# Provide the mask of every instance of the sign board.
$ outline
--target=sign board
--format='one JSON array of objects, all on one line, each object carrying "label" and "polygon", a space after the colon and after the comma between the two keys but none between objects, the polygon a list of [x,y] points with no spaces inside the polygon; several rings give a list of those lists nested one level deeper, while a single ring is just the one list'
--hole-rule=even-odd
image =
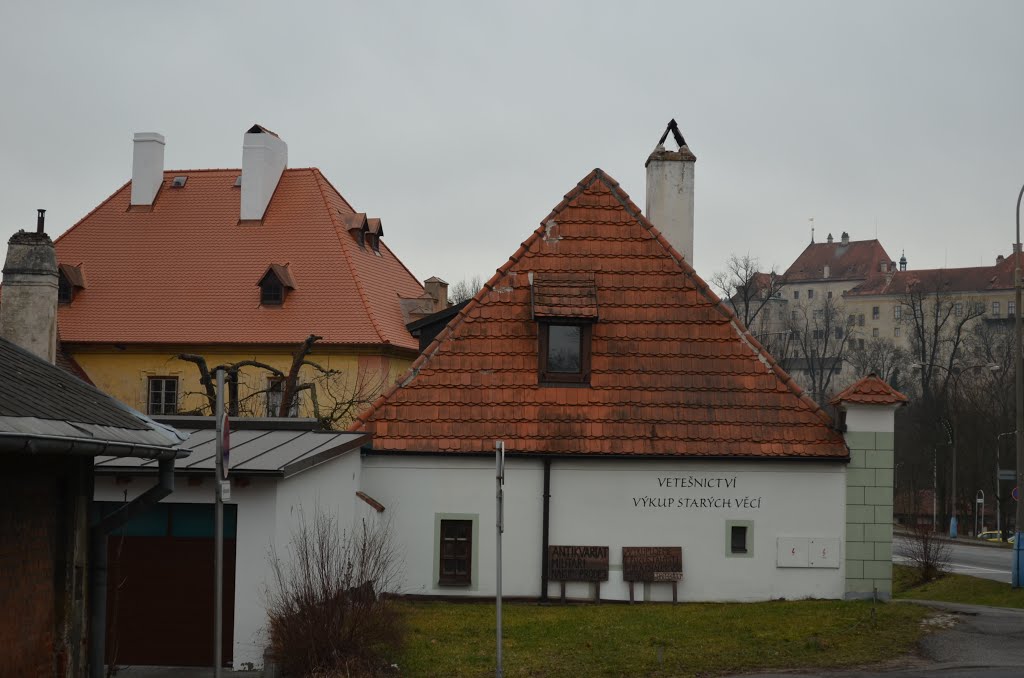
[{"label": "sign board", "polygon": [[1015,486],[1012,491],[1011,493],[1011,497],[1012,497],[1014,501],[1019,501],[1019,487]]},{"label": "sign board", "polygon": [[839,553],[839,540],[834,538],[811,538],[809,541],[809,567],[816,568],[840,568]]},{"label": "sign board", "polygon": [[1016,476],[1016,472],[1011,469],[998,470],[998,480],[1003,481],[1011,481],[1015,480]]},{"label": "sign board", "polygon": [[682,579],[682,547],[623,547],[623,580],[629,582],[650,582],[677,581]]},{"label": "sign board", "polygon": [[220,489],[221,497],[222,501],[226,501],[230,500],[231,493],[230,489],[231,489],[230,481],[224,480],[220,482]]},{"label": "sign board", "polygon": [[222,480],[226,480],[229,474],[230,432],[230,424],[227,412],[225,411],[222,418],[222,427],[221,431],[222,439]]},{"label": "sign board", "polygon": [[586,546],[548,545],[548,578],[554,581],[575,581],[579,582],[602,581],[608,581],[609,575],[609,546]]},{"label": "sign board", "polygon": [[803,568],[809,566],[810,558],[809,554],[810,542],[809,538],[799,537],[779,537],[777,540],[777,567],[799,567]]}]

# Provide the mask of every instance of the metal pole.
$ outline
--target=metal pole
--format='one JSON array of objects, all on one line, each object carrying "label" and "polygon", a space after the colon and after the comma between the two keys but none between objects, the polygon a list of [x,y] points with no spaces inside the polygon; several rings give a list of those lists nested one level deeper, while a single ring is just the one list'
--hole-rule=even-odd
[{"label": "metal pole", "polygon": [[937,533],[937,448],[933,446],[933,526],[933,533]]},{"label": "metal pole", "polygon": [[503,522],[503,493],[504,471],[504,441],[496,441],[496,448],[496,582],[496,638],[497,642],[496,661],[496,678],[503,678],[502,638],[502,544]]},{"label": "metal pole", "polygon": [[955,432],[951,432],[950,437],[952,452],[952,505],[950,523],[950,530],[949,534],[951,538],[957,538],[958,534],[957,505],[957,446],[955,437]]},{"label": "metal pole", "polygon": [[222,631],[223,611],[222,607],[223,565],[223,506],[222,489],[223,467],[223,427],[225,374],[223,370],[216,370],[217,386],[215,420],[216,428],[215,482],[214,484],[215,498],[215,588],[214,651],[214,678],[221,678],[222,656]]},{"label": "metal pole", "polygon": [[[1016,206],[1016,234],[1014,282],[1015,292],[1015,324],[1016,418],[1016,475],[1018,488],[1024,487],[1024,363],[1021,316],[1022,312],[1022,301],[1020,215],[1021,201],[1024,196],[1024,186],[1022,186]],[[1014,556],[1012,566],[1012,586],[1020,589],[1024,584],[1024,536],[1024,503],[1016,501]]]}]

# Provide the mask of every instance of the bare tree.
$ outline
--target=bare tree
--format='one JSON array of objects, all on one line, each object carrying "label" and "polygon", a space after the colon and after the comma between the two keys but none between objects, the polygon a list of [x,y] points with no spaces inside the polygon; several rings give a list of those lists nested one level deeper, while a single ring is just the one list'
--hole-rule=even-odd
[{"label": "bare tree", "polygon": [[320,336],[310,335],[294,350],[288,372],[256,360],[246,360],[209,367],[205,357],[197,354],[178,354],[177,359],[195,364],[200,374],[200,384],[205,404],[196,413],[213,414],[216,401],[216,371],[225,370],[225,406],[230,416],[258,416],[265,413],[281,417],[298,416],[300,394],[307,393],[313,415],[326,429],[346,425],[379,396],[387,382],[389,370],[385,360],[375,367],[360,360],[355,371],[330,368],[309,359]]},{"label": "bare tree", "polygon": [[449,291],[449,304],[454,305],[472,299],[483,286],[482,278],[478,275],[475,275],[468,280],[465,278],[453,284]]},{"label": "bare tree", "polygon": [[836,299],[826,298],[790,305],[787,322],[792,350],[784,364],[789,371],[801,373],[797,378],[818,404],[826,406],[832,387],[833,379],[841,372],[854,327],[846,318],[843,304]]},{"label": "bare tree", "polygon": [[775,271],[761,272],[759,259],[748,255],[740,256],[733,254],[726,263],[726,269],[711,276],[710,282],[716,288],[723,299],[727,300],[746,327],[750,330],[758,316],[773,300],[777,298],[782,286],[782,279]]},{"label": "bare tree", "polygon": [[952,377],[956,374],[955,367],[964,347],[968,329],[975,319],[984,315],[984,302],[969,298],[957,297],[947,291],[943,272],[939,272],[927,281],[912,280],[900,300],[901,324],[907,325],[911,357],[916,367],[922,398],[926,403],[944,400]]},{"label": "bare tree", "polygon": [[853,369],[855,379],[873,373],[894,387],[900,389],[900,377],[909,369],[910,359],[908,351],[896,345],[890,338],[872,338],[863,347],[851,345],[848,351],[847,361]]}]

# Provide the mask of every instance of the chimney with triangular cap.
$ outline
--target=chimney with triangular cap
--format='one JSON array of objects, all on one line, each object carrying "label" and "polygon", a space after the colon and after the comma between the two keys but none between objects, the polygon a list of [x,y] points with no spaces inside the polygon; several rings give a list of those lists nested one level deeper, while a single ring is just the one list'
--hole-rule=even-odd
[{"label": "chimney with triangular cap", "polygon": [[[693,266],[694,212],[694,170],[696,157],[689,149],[673,118],[668,124],[655,149],[646,161],[646,216],[685,259]],[[670,132],[679,150],[673,151],[666,150],[664,144]]]}]

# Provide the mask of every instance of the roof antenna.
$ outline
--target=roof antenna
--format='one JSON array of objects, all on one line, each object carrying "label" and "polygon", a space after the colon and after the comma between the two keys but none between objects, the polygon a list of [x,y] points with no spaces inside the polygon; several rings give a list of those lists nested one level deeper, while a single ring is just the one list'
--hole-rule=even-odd
[{"label": "roof antenna", "polygon": [[681,133],[676,122],[673,117],[669,122],[664,132],[659,139],[658,146],[663,146],[668,136],[669,132],[671,132],[675,141],[680,149],[687,145]]},{"label": "roof antenna", "polygon": [[811,244],[814,244],[814,217],[810,217],[809,221],[811,225]]}]

